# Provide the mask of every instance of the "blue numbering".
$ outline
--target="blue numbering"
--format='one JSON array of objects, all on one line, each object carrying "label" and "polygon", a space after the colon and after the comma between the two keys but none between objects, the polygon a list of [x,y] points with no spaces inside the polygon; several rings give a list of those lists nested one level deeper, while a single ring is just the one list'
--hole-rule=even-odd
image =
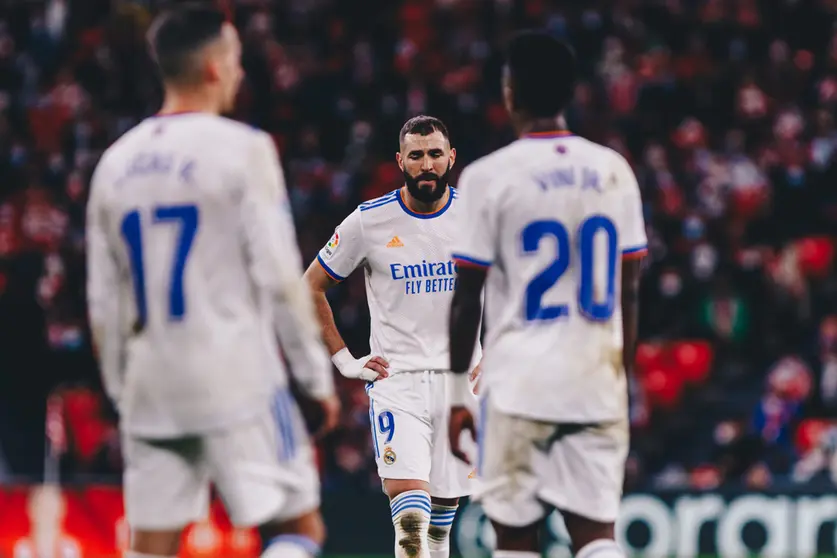
[{"label": "blue numbering", "polygon": [[[199,225],[199,214],[197,206],[192,204],[171,206],[159,206],[153,209],[153,224],[173,223],[179,226],[179,233],[172,264],[167,317],[169,321],[179,321],[184,317],[186,309],[183,279],[186,262]],[[139,322],[145,325],[148,316],[145,280],[145,263],[143,251],[141,214],[137,209],[124,215],[121,226],[121,232],[128,249],[130,265]]]},{"label": "blue numbering", "polygon": [[[607,321],[613,316],[615,309],[615,283],[618,251],[617,232],[615,225],[609,218],[601,215],[594,215],[584,220],[579,227],[576,238],[578,254],[580,258],[579,288],[577,296],[577,308],[584,317],[594,321]],[[549,321],[569,316],[570,311],[569,304],[543,306],[543,295],[558,282],[569,267],[571,259],[570,236],[565,226],[556,220],[539,220],[531,223],[524,227],[521,234],[522,249],[524,254],[530,255],[538,252],[541,240],[546,237],[552,237],[556,244],[556,253],[552,263],[534,277],[526,287],[524,306],[524,316],[527,321]],[[604,300],[596,302],[594,290],[595,235],[600,232],[606,235],[607,265],[606,284]]]}]

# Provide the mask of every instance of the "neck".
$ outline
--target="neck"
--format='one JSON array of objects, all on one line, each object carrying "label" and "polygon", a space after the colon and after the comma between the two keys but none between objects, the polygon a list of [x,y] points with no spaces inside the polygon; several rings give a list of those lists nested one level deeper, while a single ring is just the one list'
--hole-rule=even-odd
[{"label": "neck", "polygon": [[537,133],[561,131],[567,130],[566,122],[562,114],[556,117],[543,118],[521,119],[516,127],[519,138],[528,134]]},{"label": "neck", "polygon": [[219,115],[221,111],[219,104],[210,91],[197,88],[193,89],[181,88],[166,88],[164,102],[159,112],[160,115],[167,115],[180,113],[193,112],[205,113]]},{"label": "neck", "polygon": [[418,200],[411,195],[406,185],[401,187],[401,194],[407,207],[411,210],[417,213],[425,213],[427,214],[436,212],[446,204],[450,195],[450,189],[447,185],[444,195],[440,198],[432,202],[425,202]]}]

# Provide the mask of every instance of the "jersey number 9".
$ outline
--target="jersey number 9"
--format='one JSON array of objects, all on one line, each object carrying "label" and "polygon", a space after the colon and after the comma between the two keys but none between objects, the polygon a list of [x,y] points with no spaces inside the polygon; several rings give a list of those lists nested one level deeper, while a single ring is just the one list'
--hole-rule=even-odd
[{"label": "jersey number 9", "polygon": [[[180,321],[185,313],[185,307],[183,279],[185,266],[199,223],[199,212],[195,205],[159,206],[153,209],[153,224],[179,224],[179,233],[174,253],[169,291],[168,321]],[[137,209],[125,214],[121,224],[122,236],[127,245],[139,323],[143,325],[147,323],[147,302],[145,284],[145,265],[143,251],[141,214]]]},{"label": "jersey number 9", "polygon": [[[616,227],[610,219],[601,215],[594,215],[584,220],[579,227],[576,238],[577,244],[577,253],[580,260],[580,273],[577,303],[578,311],[586,318],[593,321],[607,321],[613,316],[615,309],[615,285],[618,244]],[[531,223],[524,228],[521,235],[523,253],[529,255],[537,253],[543,237],[553,237],[556,243],[556,255],[552,263],[532,279],[526,288],[524,313],[526,321],[551,321],[569,316],[570,309],[568,304],[544,306],[542,299],[545,293],[559,281],[570,265],[570,236],[565,226],[558,221],[550,220],[539,220]],[[597,303],[594,291],[594,245],[595,235],[600,232],[606,235],[606,282],[603,300]]]}]

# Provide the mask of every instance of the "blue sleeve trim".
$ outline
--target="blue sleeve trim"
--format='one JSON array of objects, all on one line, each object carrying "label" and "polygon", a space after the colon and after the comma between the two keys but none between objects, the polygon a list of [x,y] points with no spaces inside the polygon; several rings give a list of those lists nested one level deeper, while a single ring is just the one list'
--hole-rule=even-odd
[{"label": "blue sleeve trim", "polygon": [[319,254],[317,256],[317,260],[329,276],[336,281],[341,282],[345,280],[345,277],[342,276],[333,271],[325,262]]},{"label": "blue sleeve trim", "polygon": [[622,249],[622,254],[630,254],[642,252],[647,251],[647,245],[642,245],[638,246],[626,248]]},{"label": "blue sleeve trim", "polygon": [[471,257],[460,254],[453,254],[452,258],[463,264],[485,268],[491,268],[492,262]]}]

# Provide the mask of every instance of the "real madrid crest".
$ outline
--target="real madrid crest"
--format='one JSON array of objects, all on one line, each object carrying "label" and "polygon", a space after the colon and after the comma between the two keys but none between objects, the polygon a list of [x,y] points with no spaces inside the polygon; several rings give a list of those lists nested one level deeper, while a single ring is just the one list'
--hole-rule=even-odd
[{"label": "real madrid crest", "polygon": [[391,447],[387,446],[384,450],[383,455],[383,459],[386,465],[390,465],[394,464],[396,460],[396,455],[394,451],[393,451]]}]

